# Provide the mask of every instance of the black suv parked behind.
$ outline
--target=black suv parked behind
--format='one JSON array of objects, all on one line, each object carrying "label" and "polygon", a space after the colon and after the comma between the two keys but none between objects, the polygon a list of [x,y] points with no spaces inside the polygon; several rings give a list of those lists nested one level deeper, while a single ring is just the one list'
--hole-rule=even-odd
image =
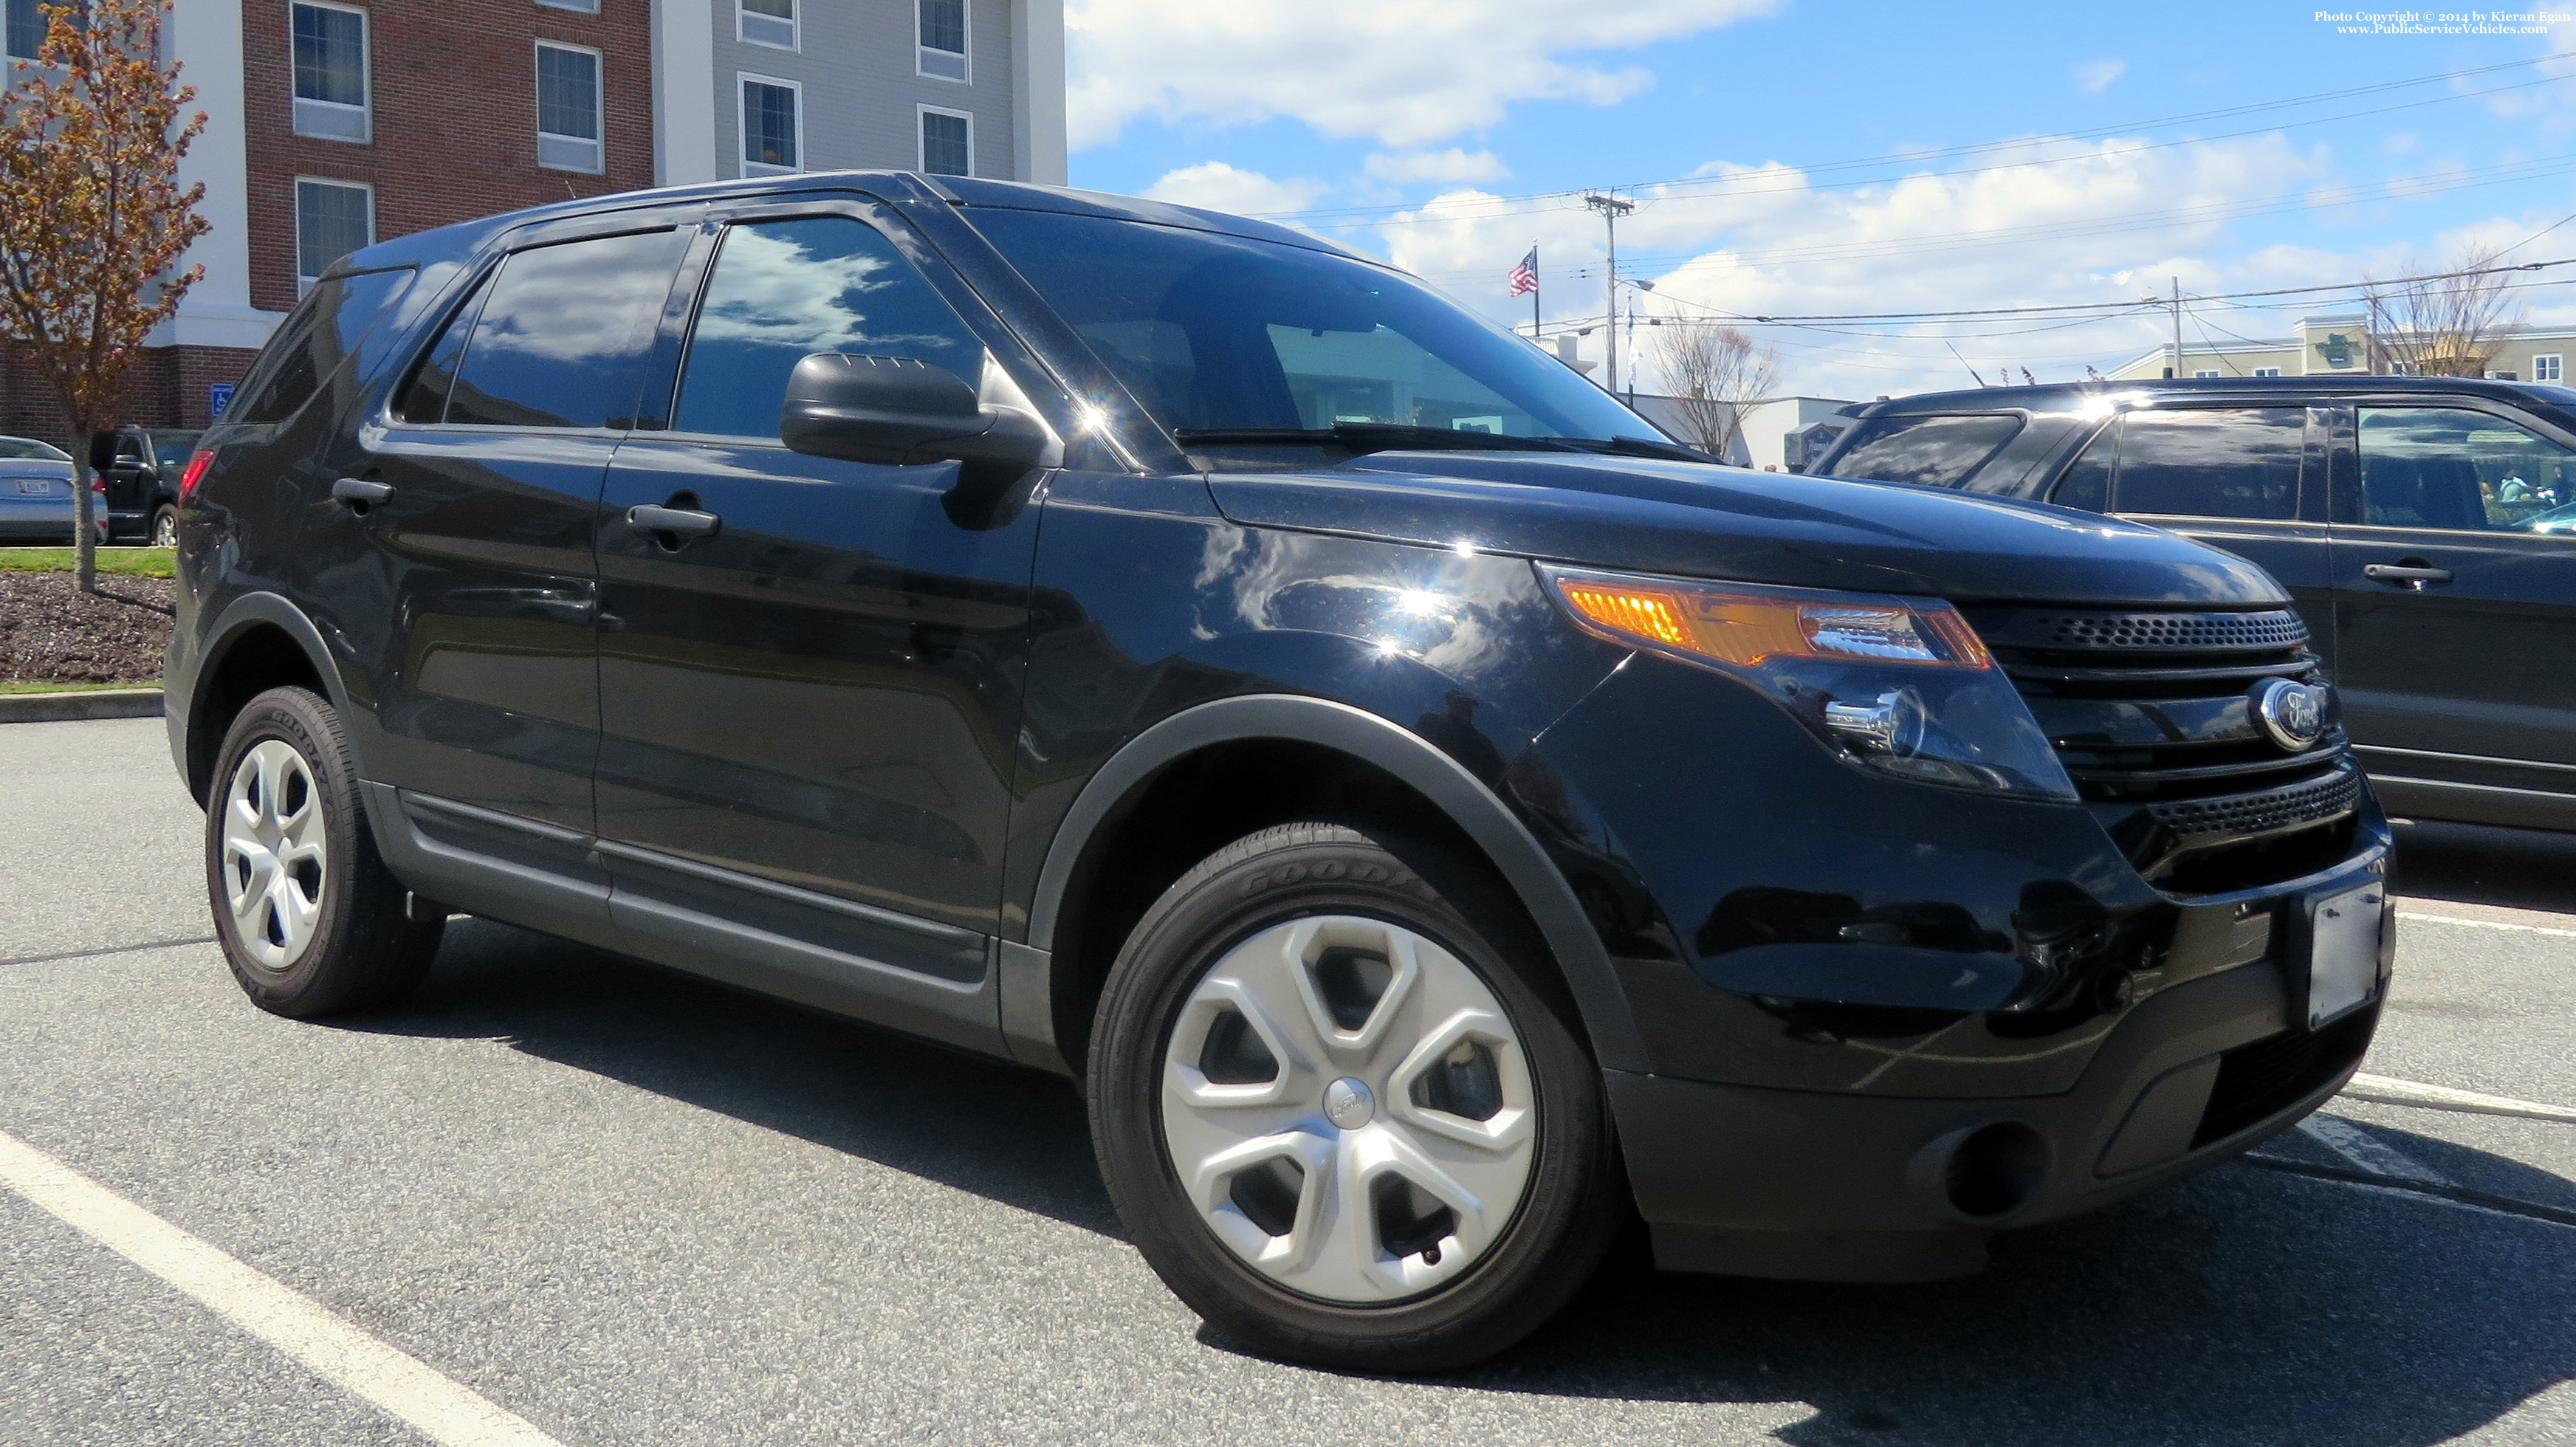
[{"label": "black suv parked behind", "polygon": [[125,427],[95,435],[91,450],[92,466],[104,487],[109,536],[157,547],[175,544],[179,491],[184,471],[201,434],[195,431]]},{"label": "black suv parked behind", "polygon": [[2255,561],[2286,586],[2341,697],[2353,743],[2389,809],[2404,816],[2576,831],[2576,389],[2457,378],[2315,376],[2080,384],[1919,395],[1867,406],[1815,470],[1838,475],[1922,483],[2116,513],[2179,532]]},{"label": "black suv parked behind", "polygon": [[1389,269],[1289,230],[1184,208],[954,177],[805,175],[573,203],[375,245],[335,267],[281,329],[195,462],[181,523],[182,614],[167,669],[173,754],[207,812],[206,879],[233,973],[262,1007],[299,1016],[388,1001],[420,976],[452,911],[507,921],[1084,1080],[1102,1171],[1134,1242],[1177,1293],[1244,1343],[1285,1356],[1392,1371],[1462,1363],[1517,1339],[1561,1304],[1635,1212],[1668,1267],[1782,1276],[1909,1279],[1975,1270],[1991,1231],[2060,1217],[2205,1167],[2284,1127],[2340,1087],[2371,1038],[2388,951],[2385,825],[2347,757],[2299,617],[2258,568],[2157,530],[1939,489],[1741,473],[1676,447],[1555,360]]}]

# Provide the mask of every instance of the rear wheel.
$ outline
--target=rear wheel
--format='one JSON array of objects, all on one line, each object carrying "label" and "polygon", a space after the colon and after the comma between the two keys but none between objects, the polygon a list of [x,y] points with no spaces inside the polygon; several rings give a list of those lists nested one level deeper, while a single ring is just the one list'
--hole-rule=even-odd
[{"label": "rear wheel", "polygon": [[1266,829],[1219,852],[1172,886],[1139,923],[1111,974],[1096,1023],[1089,1081],[1095,1139],[1113,1198],[1138,1247],[1174,1292],[1232,1337],[1269,1356],[1375,1371],[1437,1371],[1481,1359],[1534,1330],[1579,1287],[1617,1233],[1625,1213],[1598,1076],[1550,982],[1544,955],[1508,895],[1436,846],[1327,824]]},{"label": "rear wheel", "polygon": [[166,504],[160,507],[152,514],[145,545],[153,547],[175,547],[177,542],[177,510],[175,506]]},{"label": "rear wheel", "polygon": [[205,838],[208,890],[218,934],[235,978],[255,1003],[275,1013],[303,1018],[385,1003],[408,991],[425,971],[443,932],[444,911],[418,908],[380,859],[368,829],[346,741],[332,706],[308,689],[289,687],[258,694],[234,719],[219,755]]}]

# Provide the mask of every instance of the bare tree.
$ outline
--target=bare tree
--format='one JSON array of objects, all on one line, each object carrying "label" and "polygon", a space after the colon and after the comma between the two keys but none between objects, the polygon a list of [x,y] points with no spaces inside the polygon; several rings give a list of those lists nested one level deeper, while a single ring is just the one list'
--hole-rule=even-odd
[{"label": "bare tree", "polygon": [[[2409,257],[2399,275],[2424,279],[2369,284],[2364,293],[2369,312],[2369,333],[2376,355],[2371,370],[2406,370],[2422,375],[2481,376],[2506,339],[2519,327],[2525,308],[2509,292],[2510,271],[2492,270],[2503,251],[2495,246],[2474,246],[2461,250],[2447,267],[2428,267]],[[2422,276],[2431,270],[2450,274]]]},{"label": "bare tree", "polygon": [[207,120],[203,112],[182,116],[194,92],[177,84],[178,65],[161,62],[160,35],[168,0],[84,0],[80,5],[42,4],[46,33],[33,60],[16,62],[0,95],[0,334],[23,343],[61,409],[73,440],[77,587],[95,592],[94,525],[89,453],[151,328],[170,316],[203,269],[176,270],[189,245],[209,227],[195,212],[204,187],[178,185],[177,163]]},{"label": "bare tree", "polygon": [[1777,353],[1738,328],[1666,317],[1654,331],[1650,350],[1668,393],[1675,399],[1678,427],[1687,443],[1718,458],[1724,459],[1741,431],[1745,410],[1771,396],[1780,378]]}]

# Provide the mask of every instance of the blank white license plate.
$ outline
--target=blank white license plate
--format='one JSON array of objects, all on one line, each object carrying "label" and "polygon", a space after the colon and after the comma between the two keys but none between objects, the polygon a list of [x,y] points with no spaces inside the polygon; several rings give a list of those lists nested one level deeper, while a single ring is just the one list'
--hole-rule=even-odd
[{"label": "blank white license plate", "polygon": [[2314,901],[2313,908],[2306,1022],[2311,1030],[2373,999],[2378,987],[2383,930],[2386,926],[2385,885],[2376,883]]},{"label": "blank white license plate", "polygon": [[17,493],[22,496],[52,496],[55,485],[51,480],[37,479],[18,479],[16,486]]}]

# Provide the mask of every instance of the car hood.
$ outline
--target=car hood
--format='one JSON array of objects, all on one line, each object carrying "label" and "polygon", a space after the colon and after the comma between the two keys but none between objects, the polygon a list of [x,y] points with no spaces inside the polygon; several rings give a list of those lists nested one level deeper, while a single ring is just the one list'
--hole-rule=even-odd
[{"label": "car hood", "polygon": [[2283,606],[2289,598],[2272,578],[2252,563],[2172,534],[2092,513],[1929,487],[1591,455],[1477,452],[1372,454],[1327,470],[1275,473],[1216,473],[1208,479],[1218,507],[1232,521],[1443,547],[1465,547],[1597,567],[1802,587],[1931,595],[1955,599],[2078,603]]}]

